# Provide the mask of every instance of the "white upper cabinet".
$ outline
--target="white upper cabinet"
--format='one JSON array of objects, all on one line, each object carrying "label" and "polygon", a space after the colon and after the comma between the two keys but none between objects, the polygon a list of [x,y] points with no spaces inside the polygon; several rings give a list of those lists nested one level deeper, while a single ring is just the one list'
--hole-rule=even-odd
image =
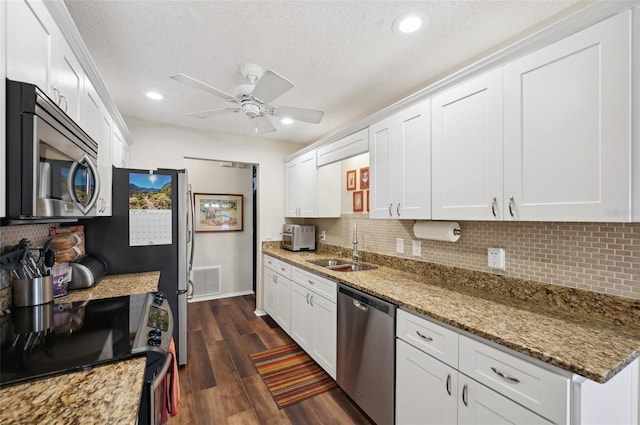
[{"label": "white upper cabinet", "polygon": [[316,151],[314,150],[305,153],[289,162],[285,166],[285,184],[286,188],[285,193],[285,213],[287,217],[315,217],[317,210],[317,180]]},{"label": "white upper cabinet", "polygon": [[52,72],[52,62],[55,54],[56,40],[58,29],[53,19],[43,2],[27,0],[6,1],[7,13],[6,26],[7,48],[7,77],[14,80],[27,82],[37,85],[55,100],[52,90],[53,81]]},{"label": "white upper cabinet", "polygon": [[503,213],[503,109],[502,70],[498,69],[451,88],[433,97],[432,104],[432,218],[438,220],[446,219],[469,220],[501,220]]},{"label": "white upper cabinet", "polygon": [[64,38],[60,36],[57,43],[57,53],[54,57],[52,75],[54,79],[53,85],[54,97],[58,104],[74,121],[79,122],[79,118],[81,106],[80,105],[83,94],[83,88],[85,79],[83,70],[74,53]]},{"label": "white upper cabinet", "polygon": [[112,130],[113,130],[111,138],[112,142],[111,147],[112,156],[111,158],[113,166],[120,168],[124,167],[123,166],[122,159],[122,153],[123,139],[122,135],[120,131],[116,125],[112,125]]},{"label": "white upper cabinet", "polygon": [[416,103],[374,124],[369,127],[369,142],[371,183],[370,218],[431,219],[431,181],[430,98]]},{"label": "white upper cabinet", "polygon": [[632,92],[631,81],[631,11],[611,18],[524,57],[504,67],[504,135],[505,139],[504,162],[504,200],[503,211],[506,219],[548,221],[628,221],[632,219],[631,196],[631,120],[630,109]]},{"label": "white upper cabinet", "polygon": [[339,163],[335,163],[318,168],[317,164],[316,149],[300,155],[285,164],[285,217],[339,217],[341,207],[340,198],[341,194],[340,190],[341,174]]},{"label": "white upper cabinet", "polygon": [[368,129],[364,129],[334,142],[318,147],[317,152],[317,163],[318,167],[339,161],[368,152],[369,147],[368,136]]}]

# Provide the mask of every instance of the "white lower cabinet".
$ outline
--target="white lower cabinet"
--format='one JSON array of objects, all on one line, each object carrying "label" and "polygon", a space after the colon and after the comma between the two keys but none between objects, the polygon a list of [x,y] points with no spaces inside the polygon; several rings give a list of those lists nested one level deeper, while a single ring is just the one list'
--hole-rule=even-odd
[{"label": "white lower cabinet", "polygon": [[557,369],[497,345],[466,336],[433,320],[398,309],[397,319],[396,370],[396,421],[397,425],[435,424],[638,424],[638,360],[634,361],[606,383],[600,384],[577,375]]},{"label": "white lower cabinet", "polygon": [[264,255],[263,284],[264,294],[263,299],[264,309],[276,322],[284,330],[335,380],[336,377],[337,341],[337,283],[298,268],[270,256]]},{"label": "white lower cabinet", "polygon": [[[333,282],[294,267],[292,271],[293,282],[291,288],[291,330],[290,335],[332,378],[336,380],[337,334],[337,285]],[[333,294],[326,295],[327,288],[332,288]]]},{"label": "white lower cabinet", "polygon": [[264,306],[265,310],[285,332],[290,332],[291,310],[291,266],[274,258],[265,255],[264,260],[264,286],[265,290],[264,297]]}]

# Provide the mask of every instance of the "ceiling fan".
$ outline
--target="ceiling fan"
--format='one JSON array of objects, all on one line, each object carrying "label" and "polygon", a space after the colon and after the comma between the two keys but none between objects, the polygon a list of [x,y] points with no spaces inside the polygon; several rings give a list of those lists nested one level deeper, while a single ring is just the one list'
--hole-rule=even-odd
[{"label": "ceiling fan", "polygon": [[228,112],[242,112],[255,123],[255,133],[262,134],[277,130],[269,117],[276,117],[281,119],[288,118],[292,120],[319,124],[324,114],[322,111],[293,107],[272,105],[271,102],[292,88],[295,84],[271,70],[264,71],[258,64],[245,63],[240,68],[240,73],[248,80],[248,84],[242,84],[236,87],[234,95],[228,93],[200,81],[185,74],[180,73],[170,76],[171,79],[181,82],[190,86],[213,94],[233,104],[226,108],[210,110],[189,114],[191,116],[199,118],[205,118]]}]

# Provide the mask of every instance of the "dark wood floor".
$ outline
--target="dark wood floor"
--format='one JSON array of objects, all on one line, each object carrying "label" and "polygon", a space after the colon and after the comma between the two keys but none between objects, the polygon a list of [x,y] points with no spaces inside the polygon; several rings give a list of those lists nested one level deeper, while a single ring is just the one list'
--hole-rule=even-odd
[{"label": "dark wood floor", "polygon": [[168,425],[187,424],[295,424],[372,424],[368,419],[339,388],[316,396],[283,409],[278,408],[249,358],[249,354],[292,343],[292,339],[268,316],[258,317],[254,314],[255,296],[244,296],[189,304],[189,345],[188,364],[180,369],[181,405],[177,416],[169,420]]}]

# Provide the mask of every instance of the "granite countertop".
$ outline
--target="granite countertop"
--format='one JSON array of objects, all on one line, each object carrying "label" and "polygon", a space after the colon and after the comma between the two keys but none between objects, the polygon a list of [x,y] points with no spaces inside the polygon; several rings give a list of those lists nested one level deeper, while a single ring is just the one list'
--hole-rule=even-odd
[{"label": "granite countertop", "polygon": [[264,243],[263,253],[381,298],[405,308],[445,323],[560,368],[600,383],[606,382],[640,355],[640,301],[484,273],[362,252],[362,261],[380,266],[376,269],[356,272],[338,272],[314,265],[308,261],[326,258],[335,258],[335,251],[293,252],[283,250],[273,243]]},{"label": "granite countertop", "polygon": [[[101,423],[136,424],[139,402],[141,394],[146,360],[144,356],[115,363],[97,366],[89,370],[78,371],[15,385],[0,389],[0,398],[5,406],[0,410],[0,424],[40,424]],[[68,295],[55,300],[56,304],[122,296],[157,291],[160,272],[107,275],[103,280],[93,287],[87,289],[70,291]]]}]

